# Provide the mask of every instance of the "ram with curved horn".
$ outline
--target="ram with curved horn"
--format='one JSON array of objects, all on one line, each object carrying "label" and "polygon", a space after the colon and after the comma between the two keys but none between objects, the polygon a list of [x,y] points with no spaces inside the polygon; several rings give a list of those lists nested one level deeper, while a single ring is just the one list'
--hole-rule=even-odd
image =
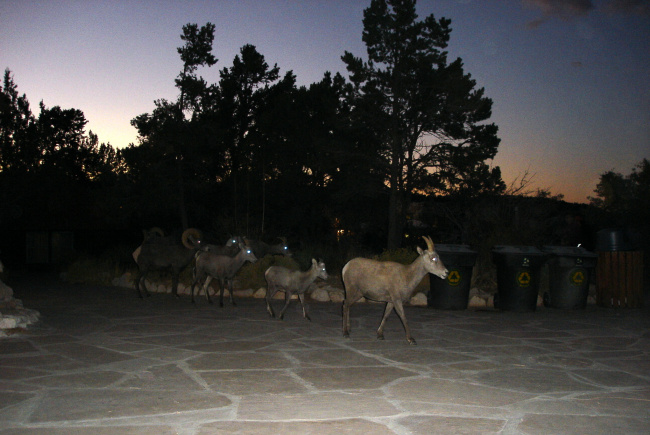
[{"label": "ram with curved horn", "polygon": [[406,333],[406,339],[411,344],[417,344],[411,335],[410,330],[405,314],[403,304],[411,298],[417,286],[428,272],[443,279],[447,277],[448,272],[435,250],[434,245],[430,237],[423,237],[427,245],[426,251],[417,246],[418,258],[408,265],[387,261],[379,261],[363,258],[354,258],[345,265],[342,271],[342,276],[345,289],[345,299],[343,305],[343,335],[349,338],[350,324],[349,312],[351,306],[362,297],[376,302],[386,302],[383,318],[377,331],[377,339],[384,339],[383,331],[387,318],[394,308],[401,320]]},{"label": "ram with curved horn", "polygon": [[[201,234],[199,230],[193,228],[189,228],[183,232],[181,239],[181,243],[171,239],[156,237],[150,239],[146,239],[141,246],[139,254],[134,256],[139,268],[139,274],[136,280],[136,289],[140,298],[150,295],[146,287],[145,282],[146,276],[151,269],[164,269],[169,268],[172,272],[172,294],[177,297],[178,282],[180,273],[190,264],[201,244]],[[140,286],[142,286],[143,292],[141,291]]]}]

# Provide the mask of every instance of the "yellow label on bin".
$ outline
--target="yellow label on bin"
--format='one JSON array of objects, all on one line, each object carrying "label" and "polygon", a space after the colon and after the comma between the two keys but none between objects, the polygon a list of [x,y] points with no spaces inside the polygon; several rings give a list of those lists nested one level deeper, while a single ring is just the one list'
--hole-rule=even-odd
[{"label": "yellow label on bin", "polygon": [[531,277],[529,272],[527,271],[520,271],[517,276],[516,279],[517,283],[519,287],[527,287],[530,285],[531,281]]},{"label": "yellow label on bin", "polygon": [[575,269],[571,271],[570,276],[570,282],[575,286],[580,286],[585,282],[586,278],[585,274],[583,269]]},{"label": "yellow label on bin", "polygon": [[451,270],[448,275],[447,278],[448,284],[452,286],[456,286],[460,284],[461,279],[461,275],[459,271],[457,270]]}]

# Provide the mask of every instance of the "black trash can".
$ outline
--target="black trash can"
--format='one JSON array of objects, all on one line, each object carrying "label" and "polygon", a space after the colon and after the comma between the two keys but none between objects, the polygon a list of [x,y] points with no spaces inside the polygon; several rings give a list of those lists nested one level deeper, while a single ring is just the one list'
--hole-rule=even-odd
[{"label": "black trash can", "polygon": [[494,303],[496,309],[515,311],[536,311],[541,269],[547,258],[547,254],[533,246],[495,246],[492,251],[493,259],[497,267],[497,285],[498,289]]},{"label": "black trash can", "polygon": [[590,279],[597,262],[598,255],[580,247],[554,246],[546,246],[541,249],[549,255],[548,263],[549,269],[549,292],[544,294],[544,306],[563,309],[585,309],[588,299]]},{"label": "black trash can", "polygon": [[473,267],[479,252],[471,250],[468,245],[458,245],[436,244],[435,249],[443,263],[449,271],[447,278],[443,280],[436,277],[430,277],[430,290],[428,294],[428,306],[433,308],[449,310],[463,310],[467,308]]}]

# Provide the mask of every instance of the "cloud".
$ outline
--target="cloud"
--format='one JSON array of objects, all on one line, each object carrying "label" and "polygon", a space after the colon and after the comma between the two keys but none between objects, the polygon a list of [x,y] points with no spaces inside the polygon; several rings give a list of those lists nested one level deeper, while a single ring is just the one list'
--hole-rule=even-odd
[{"label": "cloud", "polygon": [[606,5],[606,10],[610,12],[621,13],[626,13],[638,15],[650,16],[650,0],[610,0]]},{"label": "cloud", "polygon": [[556,17],[566,21],[582,16],[587,15],[594,7],[592,0],[523,0],[524,5],[543,11],[543,17],[532,21],[527,24],[527,27],[533,29],[538,27],[550,18]]}]

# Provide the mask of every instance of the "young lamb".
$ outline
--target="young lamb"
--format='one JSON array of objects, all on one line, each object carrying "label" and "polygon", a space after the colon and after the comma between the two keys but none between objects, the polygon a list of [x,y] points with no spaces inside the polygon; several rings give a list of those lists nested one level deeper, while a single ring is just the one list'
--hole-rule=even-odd
[{"label": "young lamb", "polygon": [[328,277],[324,263],[312,259],[312,265],[310,269],[304,272],[292,270],[279,266],[272,266],[267,269],[265,273],[267,284],[266,303],[268,311],[271,317],[276,317],[270,303],[273,296],[277,291],[285,291],[285,303],[278,318],[283,319],[284,313],[288,306],[293,294],[297,294],[302,306],[303,316],[308,320],[312,321],[306,311],[304,300],[304,295],[309,286],[314,282],[316,278],[327,279]]}]

